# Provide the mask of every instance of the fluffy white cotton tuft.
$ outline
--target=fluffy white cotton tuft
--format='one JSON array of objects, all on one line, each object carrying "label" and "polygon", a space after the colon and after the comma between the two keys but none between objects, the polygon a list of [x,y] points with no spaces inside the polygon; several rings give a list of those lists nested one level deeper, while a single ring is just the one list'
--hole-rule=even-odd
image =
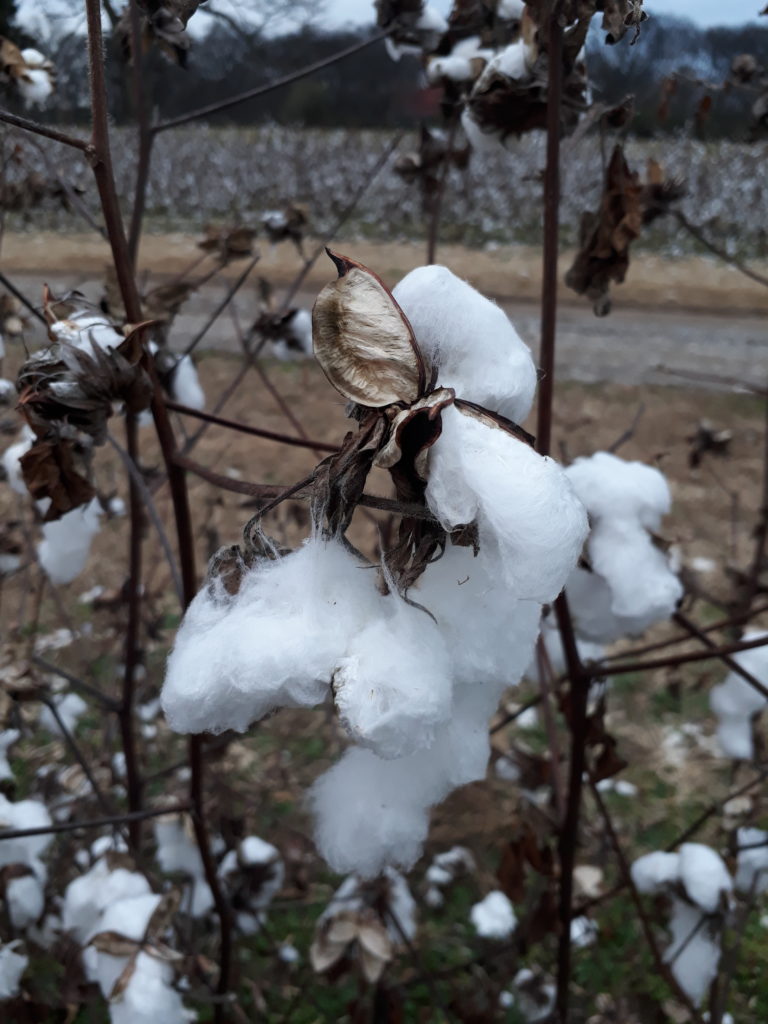
[{"label": "fluffy white cotton tuft", "polygon": [[720,855],[706,845],[695,843],[681,844],[679,868],[681,881],[689,897],[703,910],[708,913],[713,913],[721,906],[723,897],[731,892],[733,884],[726,866]]},{"label": "fluffy white cotton tuft", "polygon": [[436,726],[447,720],[451,712],[452,694],[452,668],[440,631],[426,613],[393,596],[382,603],[381,615],[369,623],[351,640],[345,657],[340,660],[333,676],[335,702],[345,725],[354,740],[385,758],[398,758],[431,745]]},{"label": "fluffy white cotton tuft", "polygon": [[98,930],[101,916],[107,908],[127,899],[151,895],[149,884],[144,876],[123,868],[110,869],[106,859],[100,859],[87,873],[71,881],[65,891],[62,912],[62,927],[82,943]]},{"label": "fluffy white cotton tuft", "polygon": [[470,919],[476,931],[481,937],[491,939],[503,939],[509,937],[514,931],[517,925],[517,919],[512,905],[507,896],[499,890],[493,890],[484,899],[472,907],[470,913]]},{"label": "fluffy white cotton tuft", "polygon": [[679,879],[680,871],[680,859],[678,854],[656,851],[639,857],[632,865],[631,870],[632,878],[639,892],[644,893],[654,893],[673,884]]},{"label": "fluffy white cotton tuft", "polygon": [[[78,694],[70,693],[65,695],[54,695],[52,700],[67,732],[71,733],[76,729],[79,719],[88,711],[88,705]],[[38,726],[55,735],[62,735],[62,730],[56,717],[50,707],[44,705],[39,713]]]},{"label": "fluffy white cotton tuft", "polygon": [[119,347],[125,340],[125,336],[119,333],[106,317],[94,315],[87,311],[72,313],[68,319],[55,322],[49,327],[56,340],[68,343],[87,352],[94,348],[109,349]]},{"label": "fluffy white cotton tuft", "polygon": [[531,408],[537,380],[531,353],[502,309],[443,266],[428,266],[414,269],[394,287],[393,294],[412,325],[417,342],[429,364],[437,368],[438,385],[455,389],[457,397],[482,405],[519,423],[526,418]]},{"label": "fluffy white cotton tuft", "polygon": [[8,483],[12,490],[18,494],[26,497],[29,493],[22,477],[20,459],[34,444],[35,436],[33,432],[28,426],[24,425],[16,442],[8,447],[2,455],[2,463]]},{"label": "fluffy white cotton tuft", "polygon": [[187,833],[182,820],[175,816],[169,820],[156,820],[154,824],[154,832],[157,845],[157,860],[162,871],[168,873],[180,873],[189,877],[191,881],[189,892],[182,901],[182,909],[197,918],[205,915],[213,905],[213,896],[205,878],[204,868],[198,846]]},{"label": "fluffy white cotton tuft", "polygon": [[26,106],[42,106],[53,93],[53,81],[49,72],[41,68],[27,68],[20,77],[15,80],[22,98]]},{"label": "fluffy white cotton tuft", "polygon": [[19,940],[6,944],[0,943],[0,1001],[12,999],[19,995],[21,978],[29,962],[29,958],[21,953],[15,952],[21,944]]},{"label": "fluffy white cotton tuft", "polygon": [[205,408],[205,395],[200,382],[198,372],[191,355],[183,355],[179,359],[172,371],[170,390],[174,400],[189,407],[200,410]]},{"label": "fluffy white cotton tuft", "polygon": [[60,519],[42,525],[43,540],[38,544],[38,556],[43,569],[53,584],[68,584],[84,570],[89,554],[92,540],[101,528],[100,520],[102,512],[98,499],[94,498],[89,504],[74,509],[64,514]]},{"label": "fluffy white cotton tuft", "polygon": [[556,598],[579,556],[588,528],[586,512],[555,460],[540,455],[515,437],[450,407],[443,414],[443,432],[430,451],[426,496],[429,507],[447,530],[478,520],[481,559],[501,572],[508,587],[519,599],[546,602]]},{"label": "fluffy white cotton tuft", "polygon": [[672,903],[672,913],[669,923],[671,942],[665,953],[664,958],[681,987],[695,1004],[700,1004],[716,975],[721,952],[718,938],[712,934],[710,924],[700,910],[679,899],[674,899]]},{"label": "fluffy white cotton tuft", "polygon": [[325,698],[334,669],[353,636],[366,624],[380,599],[372,572],[362,567],[340,544],[312,538],[299,550],[282,558],[262,560],[245,575],[238,594],[232,597],[219,586],[203,589],[189,606],[169,660],[162,695],[163,709],[172,728],[178,732],[245,730],[249,724],[279,706],[315,706]]},{"label": "fluffy white cotton tuft", "polygon": [[40,861],[35,860],[26,865],[32,873],[14,877],[7,882],[5,890],[5,902],[12,925],[19,930],[27,929],[41,918],[45,907],[45,884],[47,877],[46,869]]},{"label": "fluffy white cotton tuft", "polygon": [[[11,802],[0,792],[0,829],[27,829],[51,826],[52,820],[47,808],[42,802],[31,799]],[[0,868],[15,864],[29,864],[41,856],[49,846],[53,838],[51,834],[46,834],[13,839],[5,839],[0,842]]]},{"label": "fluffy white cotton tuft", "polygon": [[[713,687],[710,693],[710,707],[718,719],[717,736],[724,755],[736,759],[751,760],[754,756],[754,745],[752,723],[753,717],[767,706],[765,697],[736,672],[731,671],[722,684]],[[741,667],[762,682],[768,683],[768,644],[764,647],[740,652],[732,656]],[[747,630],[742,639],[748,641],[768,637],[766,633],[754,630]]]},{"label": "fluffy white cotton tuft", "polygon": [[198,1018],[196,1014],[185,1007],[179,994],[172,986],[173,970],[170,965],[140,951],[136,960],[134,971],[126,988],[118,1000],[109,1004],[111,1024],[185,1024]]},{"label": "fluffy white cotton tuft", "polygon": [[607,452],[599,452],[590,457],[577,459],[564,471],[590,515],[591,529],[588,548],[593,574],[577,569],[567,583],[567,592],[571,595],[577,632],[592,640],[611,641],[623,633],[639,633],[653,623],[669,618],[683,593],[681,583],[670,567],[667,557],[655,547],[649,532],[657,530],[671,503],[669,488],[663,475],[657,470],[637,462],[627,462]]},{"label": "fluffy white cotton tuft", "polygon": [[0,781],[13,778],[13,773],[8,758],[8,752],[11,746],[17,742],[21,735],[20,731],[15,729],[11,729],[0,732]]}]

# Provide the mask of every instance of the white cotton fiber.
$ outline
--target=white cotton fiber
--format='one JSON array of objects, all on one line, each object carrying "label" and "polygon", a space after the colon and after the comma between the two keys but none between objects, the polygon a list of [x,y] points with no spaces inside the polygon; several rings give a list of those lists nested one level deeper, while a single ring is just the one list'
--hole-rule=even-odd
[{"label": "white cotton fiber", "polygon": [[42,916],[45,905],[45,882],[48,874],[40,861],[34,861],[28,865],[33,873],[11,878],[7,883],[5,889],[5,902],[11,922],[15,929],[22,930],[37,922]]},{"label": "white cotton fiber", "polygon": [[369,620],[380,599],[372,570],[363,568],[340,544],[312,538],[299,550],[276,560],[262,560],[245,575],[238,594],[232,598],[222,590],[213,597],[206,586],[194,599],[179,630],[168,664],[162,695],[163,708],[172,729],[179,732],[221,731],[227,729],[246,730],[250,723],[280,706],[315,706],[325,698],[334,669],[350,641]]},{"label": "white cotton fiber", "polygon": [[[30,799],[12,802],[0,793],[0,829],[19,830],[46,827],[52,824],[51,817],[45,805],[40,801]],[[0,843],[0,868],[15,864],[28,864],[43,854],[53,839],[51,833],[12,839],[3,839]]]},{"label": "white cotton fiber", "polygon": [[472,907],[470,913],[470,919],[475,930],[481,937],[489,939],[503,939],[509,937],[517,927],[517,919],[512,905],[507,896],[501,890],[493,890],[484,899]]},{"label": "white cotton fiber", "polygon": [[511,686],[518,682],[530,658],[538,631],[540,608],[533,602],[518,602],[499,573],[486,560],[474,556],[472,548],[448,545],[442,557],[428,566],[410,594],[413,599],[428,609],[436,620],[448,652],[455,678],[462,682],[482,681],[488,685]]},{"label": "white cotton fiber", "polygon": [[13,773],[8,758],[8,752],[11,746],[15,744],[19,739],[21,735],[20,731],[15,729],[11,729],[0,732],[0,781],[13,778]]},{"label": "white cotton fiber", "polygon": [[192,1011],[186,1009],[178,992],[172,987],[173,971],[172,966],[142,952],[137,957],[134,971],[126,988],[119,999],[111,1003],[109,1008],[111,1024],[184,1024],[197,1019],[197,1015]]},{"label": "white cotton fiber", "polygon": [[452,668],[440,631],[425,612],[408,604],[395,595],[381,601],[381,613],[351,639],[345,657],[340,660],[333,676],[335,702],[345,726],[354,740],[385,758],[398,758],[431,745],[436,726],[447,720],[451,712],[452,692]]},{"label": "white cotton fiber", "polygon": [[679,869],[680,879],[689,897],[705,912],[712,913],[721,906],[724,894],[729,894],[734,886],[725,864],[720,855],[706,845],[695,843],[686,843],[681,845],[679,853]]},{"label": "white cotton fiber", "polygon": [[179,358],[172,372],[170,390],[174,400],[191,408],[202,410],[205,406],[205,396],[194,361],[190,355],[184,355]]},{"label": "white cotton fiber", "polygon": [[28,957],[17,952],[20,943],[18,940],[7,944],[0,943],[0,1001],[12,999],[19,995],[20,980],[28,964]]},{"label": "white cotton fiber", "polygon": [[[66,731],[71,733],[75,730],[80,719],[88,711],[88,705],[79,695],[72,693],[64,695],[59,694],[53,696],[52,701]],[[56,717],[50,707],[44,705],[41,709],[38,721],[39,727],[55,735],[62,735],[62,730]]]},{"label": "white cotton fiber", "polygon": [[[754,756],[754,747],[752,723],[753,716],[762,711],[766,706],[766,698],[739,674],[732,670],[723,682],[710,690],[710,707],[718,719],[717,736],[724,755],[736,759],[752,760]],[[739,666],[768,686],[768,645],[750,650],[739,652],[732,656]],[[747,630],[742,637],[745,642],[768,637],[766,633],[755,630]]]},{"label": "white cotton fiber", "polygon": [[53,82],[50,72],[41,68],[27,68],[20,77],[16,78],[16,83],[22,98],[26,106],[42,106],[53,93]]},{"label": "white cotton fiber", "polygon": [[24,425],[15,443],[11,445],[2,453],[2,464],[5,471],[7,482],[13,491],[23,496],[28,496],[28,491],[22,476],[20,459],[34,444],[35,436],[33,432],[28,426]]},{"label": "white cotton fiber", "polygon": [[81,311],[72,314],[68,319],[55,322],[49,327],[56,340],[67,343],[89,353],[93,348],[108,349],[117,347],[125,341],[125,336],[119,333],[106,317],[94,315],[87,311]]},{"label": "white cotton fiber", "polygon": [[555,599],[579,556],[588,528],[586,513],[559,465],[551,458],[543,457],[515,437],[450,407],[443,412],[443,432],[429,453],[429,478],[426,493],[427,503],[446,530],[478,520],[481,559],[501,573],[513,594],[520,599],[546,602]]},{"label": "white cotton fiber", "polygon": [[765,892],[768,888],[768,832],[757,828],[743,827],[738,829],[737,840],[739,848],[735,886],[740,893],[747,893],[753,891],[758,894]]},{"label": "white cotton fiber", "polygon": [[640,857],[632,864],[631,873],[634,884],[640,893],[654,893],[678,881],[680,873],[680,858],[678,853],[655,851]]},{"label": "white cotton fiber", "polygon": [[567,592],[572,595],[578,631],[590,639],[608,641],[619,635],[622,628],[627,632],[640,632],[652,623],[666,619],[672,614],[683,592],[681,583],[670,567],[668,559],[654,544],[648,531],[657,531],[662,518],[670,509],[671,497],[665,478],[658,470],[638,462],[627,462],[607,452],[599,452],[590,457],[577,459],[564,471],[589,512],[591,525],[588,548],[594,579],[589,579],[582,569],[567,584]]},{"label": "white cotton fiber", "polygon": [[455,389],[457,397],[482,405],[519,423],[523,422],[530,411],[537,383],[536,370],[528,346],[522,341],[503,310],[443,266],[427,266],[414,269],[394,287],[393,294],[412,325],[417,342],[429,364],[437,369],[438,385]]},{"label": "white cotton fiber", "polygon": [[721,952],[719,942],[711,933],[709,923],[699,909],[679,899],[673,899],[672,914],[669,924],[672,940],[664,955],[664,960],[669,964],[674,977],[693,1002],[698,1005],[703,999],[716,975]]},{"label": "white cotton fiber", "polygon": [[180,873],[188,876],[191,880],[190,890],[185,896],[182,902],[182,909],[195,918],[204,916],[213,906],[213,896],[205,878],[205,873],[199,849],[197,845],[186,832],[182,821],[175,817],[170,820],[156,820],[154,824],[154,832],[157,845],[157,860],[161,870],[167,873]]},{"label": "white cotton fiber", "polygon": [[143,875],[120,868],[110,869],[107,861],[101,859],[87,873],[71,881],[65,890],[62,914],[62,925],[65,930],[71,932],[81,944],[96,930],[103,911],[108,907],[127,898],[150,894],[149,884]]},{"label": "white cotton fiber", "polygon": [[41,566],[53,584],[67,584],[76,578],[84,569],[89,555],[92,539],[99,531],[102,512],[98,499],[94,498],[89,504],[74,509],[64,514],[60,519],[43,524],[42,529],[43,539],[38,545],[38,555]]}]

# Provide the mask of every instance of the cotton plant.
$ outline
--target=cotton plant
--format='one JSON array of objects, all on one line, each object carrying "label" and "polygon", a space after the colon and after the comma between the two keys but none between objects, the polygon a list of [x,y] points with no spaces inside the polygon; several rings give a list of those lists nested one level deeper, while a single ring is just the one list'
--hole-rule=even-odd
[{"label": "cotton plant", "polygon": [[670,914],[668,922],[670,941],[664,954],[664,959],[681,988],[696,1005],[700,1004],[717,974],[721,953],[721,936],[726,914],[731,904],[734,884],[726,865],[718,853],[705,845],[697,843],[684,843],[677,852],[656,851],[640,857],[631,866],[631,876],[639,893],[650,894],[663,893],[670,897]]},{"label": "cotton plant", "polygon": [[626,461],[608,452],[598,452],[589,457],[577,458],[564,472],[589,513],[591,530],[586,548],[587,567],[577,566],[567,580],[566,589],[577,635],[585,641],[608,644],[622,636],[641,633],[650,626],[669,619],[683,595],[683,587],[666,554],[654,543],[654,535],[671,506],[671,496],[668,484],[661,471],[638,462]]},{"label": "cotton plant", "polygon": [[282,887],[285,876],[285,867],[279,851],[276,847],[256,836],[247,836],[240,841],[235,849],[228,850],[219,864],[218,873],[235,911],[237,927],[245,934],[255,934],[264,923],[266,910],[274,897]]},{"label": "cotton plant", "polygon": [[507,896],[501,890],[492,890],[482,900],[472,906],[470,913],[470,920],[476,932],[481,938],[499,940],[509,938],[517,928],[517,919],[512,904]]},{"label": "cotton plant", "polygon": [[[407,276],[392,294],[374,273],[350,259],[330,253],[339,277],[319,294],[313,313],[314,353],[331,383],[346,398],[357,429],[314,473],[312,488],[313,529],[300,549],[285,554],[264,535],[258,517],[245,528],[245,549],[224,548],[213,560],[206,584],[190,605],[169,658],[161,702],[170,725],[179,732],[242,730],[279,707],[311,707],[331,700],[352,744],[337,764],[317,780],[310,794],[319,850],[337,872],[371,878],[389,867],[409,868],[421,853],[432,807],[456,787],[484,777],[490,754],[488,723],[504,690],[519,680],[532,655],[543,604],[555,599],[575,564],[587,533],[587,515],[559,465],[533,451],[531,438],[517,425],[530,411],[537,376],[529,351],[501,310],[443,267],[422,268]],[[345,534],[372,467],[389,470],[401,519],[396,539],[374,566],[346,542]]]},{"label": "cotton plant", "polygon": [[0,942],[0,1005],[4,1001],[14,999],[20,995],[21,979],[28,965],[29,957],[18,951],[22,946],[21,940],[16,940],[9,943]]},{"label": "cotton plant", "polygon": [[[26,930],[41,920],[45,907],[45,891],[48,875],[43,858],[52,840],[50,833],[0,840],[0,867],[6,878],[4,894],[5,907],[11,923],[17,930]],[[38,800],[30,799],[13,802],[0,793],[0,830],[7,829],[19,830],[48,827],[51,823],[51,817],[45,804]]]},{"label": "cotton plant", "polygon": [[54,64],[40,51],[31,47],[21,49],[9,39],[0,36],[0,86],[4,86],[19,96],[27,107],[43,107],[54,91],[56,75]]},{"label": "cotton plant", "polygon": [[470,851],[464,847],[455,846],[434,856],[425,874],[425,880],[427,887],[424,898],[427,905],[433,908],[441,907],[444,902],[446,890],[455,882],[458,877],[474,873],[476,869],[476,863]]},{"label": "cotton plant", "polygon": [[[755,718],[765,709],[768,702],[765,697],[737,672],[731,670],[724,681],[711,689],[709,697],[710,706],[718,721],[716,733],[719,745],[724,755],[735,760],[753,760],[755,752],[754,748],[753,725]],[[740,652],[731,657],[744,670],[768,685],[768,647],[760,647]],[[745,642],[768,637],[767,633],[757,630],[746,630],[742,638]]]}]

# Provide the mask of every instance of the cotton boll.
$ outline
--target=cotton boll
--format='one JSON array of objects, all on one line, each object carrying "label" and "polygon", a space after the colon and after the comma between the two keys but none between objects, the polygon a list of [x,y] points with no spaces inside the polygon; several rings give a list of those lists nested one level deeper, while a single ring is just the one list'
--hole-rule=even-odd
[{"label": "cotton boll", "polygon": [[578,948],[585,948],[595,943],[598,933],[598,923],[584,916],[571,919],[570,932],[570,939],[572,944]]},{"label": "cotton boll", "polygon": [[[46,827],[52,824],[51,817],[44,803],[31,799],[12,802],[0,793],[0,829],[28,829]],[[0,843],[0,868],[18,863],[28,864],[37,858],[41,857],[52,841],[52,834],[3,839]]]},{"label": "cotton boll", "polygon": [[333,676],[335,702],[346,727],[356,742],[373,750],[382,758],[397,758],[431,745],[436,726],[447,720],[451,712],[452,682],[452,667],[439,630],[426,613],[409,605],[394,595],[382,600],[380,615],[364,627],[351,641]]},{"label": "cotton boll", "polygon": [[192,1011],[186,1009],[179,994],[171,985],[174,971],[170,965],[140,951],[136,960],[134,971],[126,988],[119,999],[110,1004],[110,1024],[184,1024],[197,1019],[197,1015]]},{"label": "cotton boll", "polygon": [[427,79],[431,85],[439,84],[445,78],[458,83],[474,81],[475,75],[472,61],[466,57],[450,55],[448,56],[431,58],[427,65]]},{"label": "cotton boll", "polygon": [[89,504],[74,509],[64,514],[60,519],[42,524],[43,539],[37,549],[41,566],[53,584],[68,584],[84,570],[89,555],[92,539],[99,532],[102,512],[98,499],[94,498]]},{"label": "cotton boll", "polygon": [[16,78],[16,83],[22,98],[26,106],[42,106],[53,93],[53,81],[48,71],[38,68],[27,68],[20,77]]},{"label": "cotton boll", "polygon": [[87,352],[94,348],[105,349],[116,348],[125,341],[125,337],[117,331],[105,317],[95,316],[87,312],[83,311],[71,315],[68,319],[55,322],[50,326],[50,330],[57,340],[67,343]]},{"label": "cotton boll", "polygon": [[[105,908],[88,939],[92,938],[94,934],[105,932],[114,932],[137,943],[142,940],[152,915],[162,901],[159,895],[149,892],[143,895],[121,899]],[[98,957],[89,962],[91,979],[97,982],[105,998],[109,998],[128,961],[128,957],[115,955],[99,951]],[[165,964],[167,970],[171,973],[171,968]]]},{"label": "cotton boll", "polygon": [[721,952],[719,942],[711,935],[709,924],[700,910],[681,900],[673,899],[672,914],[669,924],[672,940],[664,955],[664,960],[668,963],[677,982],[693,1002],[698,1005],[704,997],[716,975]]},{"label": "cotton boll", "polygon": [[555,599],[577,559],[589,527],[585,511],[556,461],[534,452],[528,445],[507,433],[449,407],[443,413],[443,431],[429,454],[429,478],[426,491],[427,504],[447,530],[453,529],[477,519],[480,533],[480,556],[491,571],[500,571],[512,592],[520,599],[546,602]]},{"label": "cotton boll", "polygon": [[747,893],[753,890],[758,894],[765,892],[768,888],[768,832],[757,828],[743,827],[738,829],[737,838],[739,848],[735,886],[739,892]]},{"label": "cotton boll", "polygon": [[[766,698],[736,672],[731,671],[723,683],[713,687],[710,693],[710,707],[718,718],[717,737],[725,755],[737,759],[751,760],[755,754],[752,730],[752,717],[766,707]],[[733,657],[740,667],[761,681],[768,681],[768,646],[736,653]],[[768,634],[754,630],[747,630],[742,638],[746,641],[761,639]]]},{"label": "cotton boll", "polygon": [[181,821],[175,818],[171,820],[157,820],[154,824],[158,864],[163,872],[185,874],[192,880],[189,893],[182,903],[183,909],[196,918],[202,917],[213,907],[213,895],[205,879],[205,873],[199,849],[187,833]]},{"label": "cotton boll", "polygon": [[656,851],[642,856],[633,862],[631,869],[631,876],[638,891],[642,893],[654,893],[675,883],[680,878],[680,859],[679,854]]},{"label": "cotton boll", "polygon": [[725,864],[719,854],[705,845],[697,843],[685,843],[680,846],[679,857],[679,869],[680,879],[689,897],[703,910],[708,913],[713,913],[720,907],[723,895],[731,892],[733,884]]},{"label": "cotton boll", "polygon": [[592,516],[598,520],[637,519],[644,528],[651,530],[657,530],[663,516],[669,513],[671,506],[671,495],[665,478],[659,470],[639,462],[628,462],[608,452],[598,452],[591,456],[578,458],[565,470],[572,485]]},{"label": "cotton boll", "polygon": [[522,18],[525,10],[525,4],[524,0],[500,0],[496,12],[498,17],[505,20],[517,20]]},{"label": "cotton boll", "polygon": [[6,883],[5,892],[5,902],[12,925],[17,929],[22,930],[37,922],[42,916],[45,906],[45,894],[44,890],[47,873],[41,862],[37,861],[30,865],[32,873],[12,878]]},{"label": "cotton boll", "polygon": [[8,758],[8,752],[11,746],[17,742],[21,735],[20,731],[15,729],[11,729],[0,732],[0,780],[13,779],[13,773]]},{"label": "cotton boll", "polygon": [[205,406],[205,395],[199,380],[197,369],[190,355],[183,355],[179,359],[174,368],[172,373],[170,389],[174,400],[191,408],[202,410]]},{"label": "cotton boll", "polygon": [[491,939],[503,939],[509,937],[514,931],[517,925],[517,920],[512,905],[506,895],[499,890],[493,890],[484,899],[472,907],[470,913],[470,919],[476,931],[481,937]]},{"label": "cotton boll", "polygon": [[0,943],[0,1001],[16,998],[20,991],[20,981],[29,961],[28,957],[15,951],[21,944],[18,940],[7,944]]},{"label": "cotton boll", "polygon": [[204,588],[191,603],[177,636],[175,647],[169,659],[162,697],[163,709],[173,730],[181,732],[221,731],[225,729],[245,730],[251,722],[280,706],[314,706],[325,698],[333,671],[353,636],[378,612],[379,595],[372,575],[337,543],[312,538],[299,550],[282,558],[261,561],[246,574],[236,597]]},{"label": "cotton boll", "polygon": [[23,479],[20,462],[21,457],[34,445],[35,435],[26,424],[22,429],[16,442],[5,450],[2,457],[2,464],[5,471],[7,481],[12,490],[18,494],[26,497],[29,493]]},{"label": "cotton boll", "polygon": [[442,634],[456,680],[470,682],[478,679],[491,686],[512,686],[518,682],[526,665],[530,660],[538,631],[540,610],[535,602],[518,602],[499,574],[486,562],[475,556],[471,548],[449,545],[441,558],[429,565],[410,595],[433,615]]},{"label": "cotton boll", "polygon": [[111,870],[105,860],[100,860],[85,874],[69,883],[65,891],[62,912],[62,925],[65,930],[71,932],[78,942],[82,943],[96,930],[103,911],[108,907],[127,898],[144,896],[150,893],[149,884],[143,875],[120,868]]},{"label": "cotton boll", "polygon": [[482,405],[519,423],[527,417],[533,401],[537,380],[531,353],[502,309],[443,266],[427,266],[414,269],[394,287],[393,294],[410,322],[419,346],[428,362],[438,370],[438,382],[441,386],[454,388],[458,397]]}]

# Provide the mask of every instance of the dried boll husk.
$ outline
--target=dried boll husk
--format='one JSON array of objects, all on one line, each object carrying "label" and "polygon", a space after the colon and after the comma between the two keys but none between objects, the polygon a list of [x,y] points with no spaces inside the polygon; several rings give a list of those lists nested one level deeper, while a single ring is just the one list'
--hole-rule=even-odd
[{"label": "dried boll husk", "polygon": [[378,408],[398,402],[412,403],[425,392],[427,381],[426,365],[415,340],[410,324],[390,292],[377,275],[359,263],[326,250],[339,272],[337,280],[322,289],[313,307],[312,322],[315,355],[330,383],[345,397],[365,407]]}]

